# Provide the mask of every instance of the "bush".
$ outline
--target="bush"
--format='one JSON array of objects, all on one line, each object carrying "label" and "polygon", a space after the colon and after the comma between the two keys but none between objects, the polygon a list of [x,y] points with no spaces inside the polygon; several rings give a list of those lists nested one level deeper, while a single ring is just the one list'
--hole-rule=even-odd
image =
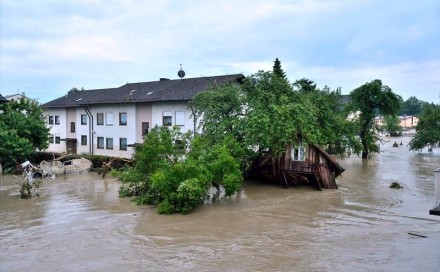
[{"label": "bush", "polygon": [[134,201],[138,204],[150,204],[157,205],[157,212],[163,214],[177,213],[186,214],[204,202],[211,185],[225,187],[226,195],[230,196],[240,189],[242,178],[239,164],[232,155],[226,144],[211,145],[206,139],[199,137],[193,140],[190,134],[182,134],[178,128],[155,127],[148,135],[143,145],[136,149],[134,166],[124,171],[118,172],[118,176],[124,184],[120,191],[120,197],[135,196]]}]

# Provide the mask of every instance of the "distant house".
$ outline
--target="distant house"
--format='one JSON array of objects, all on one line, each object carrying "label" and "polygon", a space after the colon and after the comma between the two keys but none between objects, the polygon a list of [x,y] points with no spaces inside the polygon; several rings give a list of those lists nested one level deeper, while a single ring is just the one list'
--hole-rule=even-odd
[{"label": "distant house", "polygon": [[419,119],[418,117],[409,115],[405,115],[403,116],[399,116],[400,126],[403,128],[411,128],[417,126]]},{"label": "distant house", "polygon": [[23,97],[26,100],[36,101],[27,97],[23,94],[13,94],[11,95],[6,95],[5,98],[9,101],[18,101],[16,102],[20,101]]},{"label": "distant house", "polygon": [[[399,121],[402,128],[412,128],[416,126],[417,126],[419,119],[418,117],[409,115],[408,116],[404,115],[405,116],[398,116]],[[375,118],[375,124],[380,127],[385,125],[385,118],[382,116],[378,116],[376,117]]]},{"label": "distant house", "polygon": [[172,80],[162,78],[158,81],[134,83],[128,83],[117,88],[99,89],[78,91],[51,101],[42,105],[50,131],[49,148],[45,151],[92,154],[125,157],[132,157],[134,150],[132,146],[137,143],[142,143],[144,137],[153,126],[180,126],[183,132],[194,130],[197,126],[188,103],[197,93],[205,91],[210,87],[229,83],[240,84],[244,76],[240,74]]},{"label": "distant house", "polygon": [[374,121],[376,125],[376,126],[381,127],[385,125],[385,120],[383,116],[377,116]]}]

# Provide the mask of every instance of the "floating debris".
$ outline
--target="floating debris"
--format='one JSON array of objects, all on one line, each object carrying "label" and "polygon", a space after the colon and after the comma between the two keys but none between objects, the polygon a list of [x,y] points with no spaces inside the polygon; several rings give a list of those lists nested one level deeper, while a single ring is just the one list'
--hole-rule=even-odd
[{"label": "floating debris", "polygon": [[394,182],[392,182],[389,188],[400,189],[404,188],[403,187],[401,184],[396,181]]}]

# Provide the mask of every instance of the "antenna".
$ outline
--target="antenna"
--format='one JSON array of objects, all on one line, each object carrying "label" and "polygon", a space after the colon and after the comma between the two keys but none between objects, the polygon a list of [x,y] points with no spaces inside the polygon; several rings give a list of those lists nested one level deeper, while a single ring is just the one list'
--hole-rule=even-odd
[{"label": "antenna", "polygon": [[179,73],[177,73],[181,80],[182,80],[185,75],[185,73],[182,69],[182,64],[180,64],[180,70],[177,72]]}]

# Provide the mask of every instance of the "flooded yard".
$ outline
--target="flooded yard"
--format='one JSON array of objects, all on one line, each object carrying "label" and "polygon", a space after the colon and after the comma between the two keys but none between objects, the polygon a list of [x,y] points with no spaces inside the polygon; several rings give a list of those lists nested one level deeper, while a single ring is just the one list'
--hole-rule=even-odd
[{"label": "flooded yard", "polygon": [[[39,196],[28,200],[19,199],[17,179],[11,176],[3,176],[0,194],[0,271],[400,271],[440,271],[440,217],[427,214],[434,204],[434,170],[440,166],[440,151],[433,154],[412,152],[405,147],[410,138],[402,136],[403,146],[392,148],[393,139],[381,146],[383,152],[366,161],[354,156],[340,162],[346,170],[338,180],[339,189],[319,191],[309,187],[286,188],[247,181],[238,195],[233,198],[200,207],[188,215],[159,215],[152,206],[137,206],[128,200],[117,197],[120,182],[110,177],[103,178],[95,173],[65,176],[44,180],[38,190]],[[390,189],[390,184],[395,181],[403,185],[403,189]]]}]

